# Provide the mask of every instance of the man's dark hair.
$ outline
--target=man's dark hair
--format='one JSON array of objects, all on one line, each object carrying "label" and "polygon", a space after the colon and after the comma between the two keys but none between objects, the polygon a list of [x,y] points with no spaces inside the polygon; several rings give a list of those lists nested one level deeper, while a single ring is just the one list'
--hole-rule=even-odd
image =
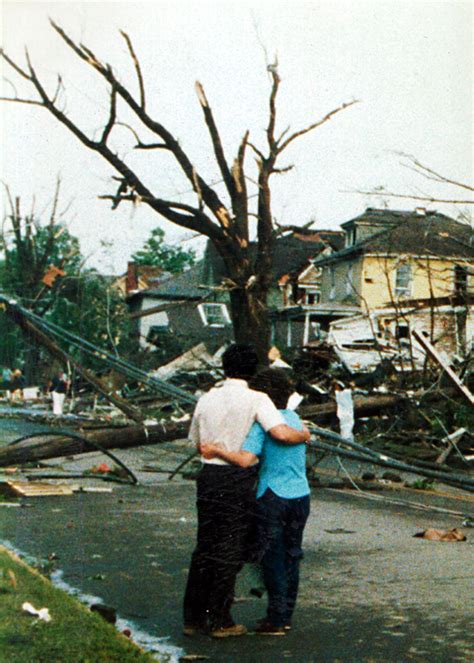
[{"label": "man's dark hair", "polygon": [[293,393],[295,388],[294,381],[286,370],[279,368],[264,368],[254,377],[250,383],[252,389],[266,393],[271,399],[278,409],[286,409],[289,397]]},{"label": "man's dark hair", "polygon": [[222,357],[223,369],[226,377],[243,379],[247,380],[254,376],[258,365],[258,356],[253,346],[242,344],[233,344],[227,348]]}]

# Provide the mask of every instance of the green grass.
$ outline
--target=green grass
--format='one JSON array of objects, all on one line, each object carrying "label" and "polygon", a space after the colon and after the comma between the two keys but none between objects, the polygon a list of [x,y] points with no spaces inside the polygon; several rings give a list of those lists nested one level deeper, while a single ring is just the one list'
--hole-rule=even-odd
[{"label": "green grass", "polygon": [[[91,612],[73,598],[55,587],[45,578],[0,546],[0,663],[150,663],[157,660],[149,654],[143,652],[98,615]],[[22,605],[26,600],[38,609],[47,607],[52,618],[50,622],[41,621],[22,610]]]}]

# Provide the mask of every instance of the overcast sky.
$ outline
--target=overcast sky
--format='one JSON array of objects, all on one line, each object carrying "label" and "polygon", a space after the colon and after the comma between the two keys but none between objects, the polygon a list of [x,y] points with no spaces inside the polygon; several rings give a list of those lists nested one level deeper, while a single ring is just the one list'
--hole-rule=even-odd
[{"label": "overcast sky", "polygon": [[[472,91],[472,2],[411,0],[272,2],[174,2],[1,2],[2,44],[9,55],[23,63],[26,45],[38,75],[53,92],[56,72],[62,74],[65,90],[60,104],[90,136],[98,135],[108,113],[108,91],[97,74],[72,53],[47,23],[49,16],[114,67],[121,81],[137,91],[135,73],[118,29],[128,31],[141,62],[150,112],[173,132],[203,175],[213,181],[219,178],[210,155],[209,143],[193,84],[201,80],[211,104],[229,156],[233,156],[246,129],[250,129],[253,142],[264,147],[269,82],[264,48],[271,62],[277,53],[282,81],[278,101],[278,128],[301,128],[343,103],[356,99],[361,101],[289,148],[280,165],[295,164],[295,170],[273,179],[273,212],[279,223],[300,225],[314,218],[319,227],[335,228],[370,206],[382,206],[382,199],[353,193],[381,186],[393,191],[452,197],[456,193],[419,177],[402,165],[398,152],[408,153],[451,178],[466,181],[472,180],[473,116]],[[115,213],[98,195],[114,192],[111,167],[84,147],[42,108],[1,102],[2,138],[1,179],[21,198],[26,212],[35,194],[37,212],[46,207],[52,196],[57,175],[61,175],[63,202],[73,202],[65,217],[71,231],[80,238],[83,253],[90,256],[88,264],[107,272],[122,273],[132,252],[140,248],[154,226],[162,225],[169,240],[194,242],[188,233],[170,224],[142,206],[134,209],[123,204]],[[116,129],[111,144],[138,169],[161,197],[189,200],[188,185],[165,152],[134,153],[132,135],[125,128]],[[12,71],[3,66],[3,96],[27,96],[28,90]],[[415,202],[393,199],[388,202],[395,209],[411,209]],[[455,216],[454,207],[430,205]],[[130,116],[120,107],[119,118],[129,122]],[[252,157],[248,155],[248,173],[252,174]]]}]

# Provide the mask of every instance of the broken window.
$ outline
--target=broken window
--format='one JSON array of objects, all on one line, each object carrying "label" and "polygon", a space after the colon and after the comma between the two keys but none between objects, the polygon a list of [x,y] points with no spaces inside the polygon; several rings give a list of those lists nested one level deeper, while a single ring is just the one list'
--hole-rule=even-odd
[{"label": "broken window", "polygon": [[231,322],[226,305],[221,303],[204,303],[198,305],[198,310],[200,314],[203,324],[210,327],[223,327]]},{"label": "broken window", "polygon": [[403,263],[398,266],[396,270],[395,285],[395,295],[398,297],[408,297],[411,293],[411,265],[408,263]]}]

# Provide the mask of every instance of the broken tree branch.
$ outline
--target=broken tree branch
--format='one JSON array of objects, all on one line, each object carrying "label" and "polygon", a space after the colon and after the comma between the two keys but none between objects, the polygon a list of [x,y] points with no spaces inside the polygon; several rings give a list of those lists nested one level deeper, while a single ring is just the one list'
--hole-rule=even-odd
[{"label": "broken tree branch", "polygon": [[289,144],[299,137],[306,134],[311,131],[327,122],[334,116],[345,109],[350,107],[359,102],[359,100],[352,100],[354,101],[344,103],[340,106],[326,114],[323,118],[314,123],[307,127],[294,133],[287,138],[283,143],[278,146],[278,153],[283,152]]},{"label": "broken tree branch", "polygon": [[121,34],[125,40],[130,54],[134,64],[137,75],[139,85],[140,93],[140,103],[141,107],[145,110],[145,90],[143,78],[139,61],[134,50],[133,45],[129,36],[126,32],[120,30]]}]

